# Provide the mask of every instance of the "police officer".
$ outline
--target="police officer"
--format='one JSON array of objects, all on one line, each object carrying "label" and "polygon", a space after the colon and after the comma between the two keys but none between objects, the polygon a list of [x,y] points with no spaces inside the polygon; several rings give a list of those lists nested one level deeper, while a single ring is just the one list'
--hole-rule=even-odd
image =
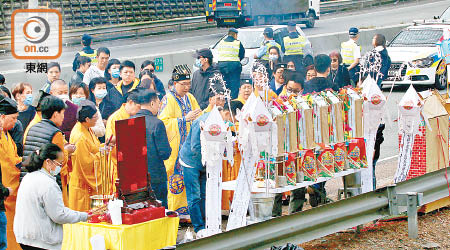
[{"label": "police officer", "polygon": [[92,36],[91,36],[87,34],[83,34],[82,38],[81,39],[81,43],[83,47],[83,49],[76,54],[73,63],[73,68],[72,66],[73,71],[76,71],[78,68],[78,64],[77,60],[78,56],[85,56],[91,59],[91,62],[92,66],[96,65],[97,63],[97,51],[91,48],[92,40]]},{"label": "police officer", "polygon": [[224,77],[226,84],[227,88],[231,90],[231,98],[234,99],[238,97],[240,84],[240,75],[242,71],[242,66],[240,62],[245,56],[245,50],[241,42],[237,38],[238,30],[234,28],[230,28],[228,34],[228,36],[219,43],[218,48],[218,66],[220,71]]},{"label": "police officer", "polygon": [[344,66],[346,66],[349,72],[351,78],[355,85],[359,79],[359,61],[361,57],[361,47],[357,43],[359,36],[359,31],[356,27],[349,28],[349,37],[350,39],[346,42],[341,43],[341,53],[343,61]]},{"label": "police officer", "polygon": [[286,62],[293,61],[296,67],[296,70],[300,72],[304,72],[305,68],[303,64],[303,58],[305,53],[304,49],[306,45],[306,38],[302,36],[297,32],[296,27],[296,23],[291,21],[288,24],[287,30],[288,28],[289,35],[283,38],[284,48],[283,52],[285,53],[284,60]]},{"label": "police officer", "polygon": [[263,33],[265,39],[262,45],[258,50],[254,56],[255,59],[260,59],[264,61],[267,63],[269,59],[269,48],[273,47],[274,46],[278,47],[281,52],[282,50],[281,45],[279,44],[274,40],[273,29],[269,27],[266,27]]}]

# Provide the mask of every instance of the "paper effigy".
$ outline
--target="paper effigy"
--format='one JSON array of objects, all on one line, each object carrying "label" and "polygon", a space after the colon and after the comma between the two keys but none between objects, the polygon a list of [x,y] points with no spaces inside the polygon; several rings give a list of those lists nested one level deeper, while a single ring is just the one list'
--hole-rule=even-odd
[{"label": "paper effigy", "polygon": [[317,156],[317,175],[320,177],[332,177],[334,173],[335,163],[335,158],[333,150],[330,148],[324,148],[326,149],[321,149],[317,150],[316,154]]}]

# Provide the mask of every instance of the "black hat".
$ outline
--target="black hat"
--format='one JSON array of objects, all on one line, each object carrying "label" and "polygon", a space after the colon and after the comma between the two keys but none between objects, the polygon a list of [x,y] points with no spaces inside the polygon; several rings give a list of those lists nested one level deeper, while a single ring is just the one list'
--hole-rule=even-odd
[{"label": "black hat", "polygon": [[172,74],[172,78],[174,82],[178,81],[189,80],[191,79],[190,73],[191,75],[191,71],[189,68],[186,64],[182,64],[184,65],[179,65],[175,66]]},{"label": "black hat", "polygon": [[79,107],[78,105],[77,114],[77,119],[80,117],[84,117],[84,118],[88,117],[89,118],[93,117],[97,112],[97,109],[95,105],[92,101],[88,100],[83,100],[82,102],[81,100]]},{"label": "black hat", "polygon": [[353,27],[349,29],[349,34],[350,36],[354,36],[358,34],[359,34],[359,32],[358,28],[354,27]]},{"label": "black hat", "polygon": [[239,31],[235,28],[231,28],[230,27],[229,32],[232,32],[237,34],[238,32]]},{"label": "black hat", "polygon": [[8,97],[0,96],[0,114],[5,115],[15,114],[19,112],[17,106],[16,102]]},{"label": "black hat", "polygon": [[296,27],[296,22],[291,21],[289,22],[288,22],[287,26],[292,27]]},{"label": "black hat", "polygon": [[194,55],[195,58],[197,58],[201,56],[205,58],[213,58],[213,55],[210,49],[205,48],[203,49],[197,50],[195,54]]},{"label": "black hat", "polygon": [[240,83],[241,86],[247,84],[253,85],[252,80],[250,79],[242,79],[241,78]]},{"label": "black hat", "polygon": [[35,99],[34,97],[31,107],[32,106],[36,108],[38,108],[39,104],[40,104],[44,97],[49,96],[50,96],[50,94],[45,92],[46,91],[40,90],[39,91],[37,95]]},{"label": "black hat", "polygon": [[88,34],[83,34],[81,40],[87,43],[90,43],[92,40],[92,36],[91,36]]}]

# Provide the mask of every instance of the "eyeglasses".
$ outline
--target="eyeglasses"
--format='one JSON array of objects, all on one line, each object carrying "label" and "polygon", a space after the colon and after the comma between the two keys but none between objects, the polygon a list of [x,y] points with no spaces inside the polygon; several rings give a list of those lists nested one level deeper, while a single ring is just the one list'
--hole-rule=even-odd
[{"label": "eyeglasses", "polygon": [[334,62],[338,62],[338,59],[333,59],[330,61]]},{"label": "eyeglasses", "polygon": [[301,92],[301,90],[297,89],[287,88],[287,92],[291,92],[292,93],[297,94]]},{"label": "eyeglasses", "polygon": [[64,163],[61,163],[55,160],[52,160],[53,163],[57,166],[61,167],[63,164]]}]

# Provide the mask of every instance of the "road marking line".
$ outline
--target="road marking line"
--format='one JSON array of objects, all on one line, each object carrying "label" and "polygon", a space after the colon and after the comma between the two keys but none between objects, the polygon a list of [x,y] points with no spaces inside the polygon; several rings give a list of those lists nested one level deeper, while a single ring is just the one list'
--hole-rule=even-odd
[{"label": "road marking line", "polygon": [[395,155],[390,157],[384,158],[382,159],[377,161],[377,164],[382,162],[397,158],[398,158],[398,155]]}]

